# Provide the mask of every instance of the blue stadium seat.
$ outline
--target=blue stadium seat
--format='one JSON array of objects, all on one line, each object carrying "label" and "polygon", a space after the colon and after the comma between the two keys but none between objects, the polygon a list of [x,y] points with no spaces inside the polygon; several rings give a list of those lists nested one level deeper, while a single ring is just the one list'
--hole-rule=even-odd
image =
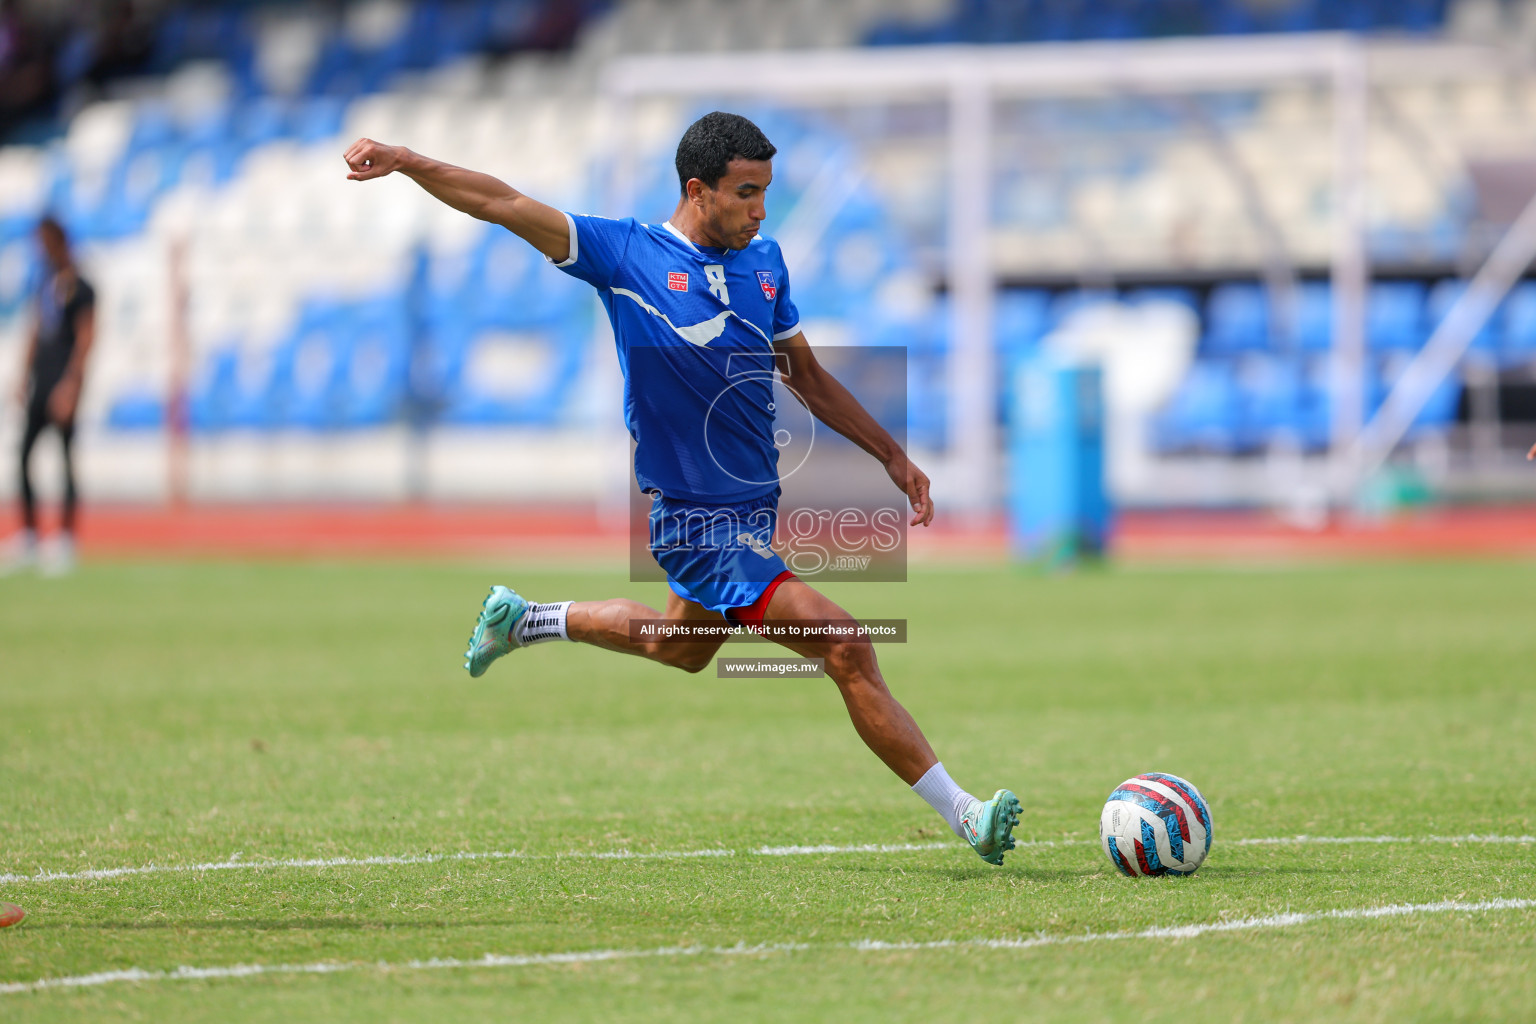
[{"label": "blue stadium seat", "polygon": [[1446,0],[1376,0],[1378,8],[1384,8],[1393,19],[1390,23],[1396,27],[1413,32],[1431,32],[1441,27],[1446,17]]},{"label": "blue stadium seat", "polygon": [[1211,356],[1262,350],[1269,346],[1269,315],[1267,294],[1260,285],[1246,283],[1229,283],[1213,287],[1207,303],[1205,330],[1205,349]]},{"label": "blue stadium seat", "polygon": [[1200,309],[1199,299],[1195,292],[1189,288],[1170,286],[1160,286],[1135,289],[1125,292],[1124,301],[1133,305],[1157,302],[1178,304],[1187,308],[1198,316]]},{"label": "blue stadium seat", "polygon": [[[1448,279],[1440,282],[1431,289],[1427,306],[1429,334],[1438,329],[1455,302],[1466,290],[1467,282],[1459,279]],[[1475,336],[1464,357],[1470,361],[1495,362],[1497,355],[1497,344],[1494,327],[1498,320],[1497,311]]]},{"label": "blue stadium seat", "polygon": [[432,326],[425,343],[417,351],[410,372],[411,391],[419,398],[436,405],[447,403],[461,386],[464,365],[476,332],[467,320]]},{"label": "blue stadium seat", "polygon": [[1304,374],[1301,362],[1288,356],[1249,356],[1241,365],[1238,376],[1240,411],[1238,446],[1241,450],[1254,450],[1285,441],[1301,446],[1305,430],[1303,421],[1304,401]]},{"label": "blue stadium seat", "polygon": [[[221,405],[217,413],[211,418],[217,422],[217,429],[261,431],[274,426],[267,398],[269,387],[275,368],[272,350],[258,351],[245,350],[235,357],[233,384],[218,396]],[[213,382],[211,376],[205,380]]]},{"label": "blue stadium seat", "polygon": [[162,101],[147,100],[138,103],[135,110],[134,124],[127,149],[130,153],[142,148],[161,146],[179,141],[180,132],[168,105]]},{"label": "blue stadium seat", "polygon": [[86,182],[75,175],[72,168],[65,166],[58,169],[50,190],[48,205],[53,214],[61,219],[72,236],[88,242],[112,237],[111,194],[110,179],[97,186],[94,182]]},{"label": "blue stadium seat", "polygon": [[282,138],[288,134],[291,112],[287,104],[274,98],[262,97],[243,104],[234,119],[232,135],[247,147],[256,147]]},{"label": "blue stadium seat", "polygon": [[1328,355],[1310,355],[1302,358],[1302,388],[1298,404],[1296,426],[1303,449],[1310,452],[1322,451],[1329,447],[1333,432],[1333,387],[1331,361]]},{"label": "blue stadium seat", "polygon": [[157,396],[146,392],[130,390],[119,394],[110,404],[106,419],[107,425],[114,430],[129,431],[158,430],[164,426],[165,420],[164,402]]},{"label": "blue stadium seat", "polygon": [[1417,350],[1428,336],[1423,323],[1423,311],[1425,300],[1425,287],[1417,282],[1379,282],[1372,285],[1367,296],[1366,331],[1368,347],[1375,350]]},{"label": "blue stadium seat", "polygon": [[508,51],[525,47],[531,42],[541,20],[541,12],[537,4],[529,0],[489,0],[486,6],[485,40],[493,50]]},{"label": "blue stadium seat", "polygon": [[1000,351],[1011,354],[1033,349],[1047,331],[1050,306],[1050,293],[1040,289],[1006,289],[998,295],[995,312],[995,334]]},{"label": "blue stadium seat", "polygon": [[[448,395],[448,405],[443,417],[445,423],[473,426],[494,426],[517,425],[549,427],[558,425],[567,408],[570,390],[578,376],[590,337],[590,329],[584,330],[579,324],[565,323],[542,335],[542,341],[551,351],[551,371],[538,390],[518,395],[504,395],[491,392],[478,382],[464,377],[462,360],[460,377]],[[482,335],[472,339],[471,349],[487,339]]]},{"label": "blue stadium seat", "polygon": [[333,383],[330,411],[332,425],[343,428],[357,428],[378,426],[395,420],[402,409],[408,386],[410,351],[409,340],[403,329],[381,324],[378,328],[361,330],[348,336],[339,353],[338,373]]},{"label": "blue stadium seat", "polygon": [[1498,357],[1501,365],[1510,366],[1529,364],[1536,359],[1536,281],[1524,281],[1514,286],[1503,306]]},{"label": "blue stadium seat", "polygon": [[1117,303],[1118,299],[1114,292],[1106,289],[1072,289],[1058,294],[1051,301],[1047,325],[1048,330],[1056,330],[1067,319],[1080,311],[1094,306]]},{"label": "blue stadium seat", "polygon": [[437,14],[430,37],[431,47],[427,57],[427,65],[440,64],[476,50],[488,34],[489,24],[488,13],[483,5],[463,0],[451,0],[441,4],[420,4],[418,10],[435,9]]},{"label": "blue stadium seat", "polygon": [[[1442,433],[1454,425],[1463,385],[1459,376],[1453,372],[1438,385],[1415,416],[1405,436],[1405,440],[1414,441],[1433,434]],[[1378,411],[1401,376],[1409,361],[1407,356],[1395,356],[1374,364],[1370,407],[1369,412],[1373,415]]]},{"label": "blue stadium seat", "polygon": [[240,404],[240,379],[239,352],[232,346],[211,353],[204,367],[194,380],[188,398],[188,419],[190,429],[196,433],[216,433],[236,426],[236,411]]},{"label": "blue stadium seat", "polygon": [[1164,408],[1153,418],[1152,437],[1155,448],[1164,453],[1194,451],[1229,454],[1238,451],[1241,410],[1238,385],[1232,365],[1225,360],[1197,360]]},{"label": "blue stadium seat", "polygon": [[0,316],[7,316],[18,310],[32,294],[40,278],[41,266],[32,236],[36,221],[32,216],[0,218]]},{"label": "blue stadium seat", "polygon": [[260,430],[277,430],[296,427],[316,427],[320,425],[323,398],[334,366],[330,336],[318,327],[299,332],[272,351],[271,371],[251,425]]},{"label": "blue stadium seat", "polygon": [[338,97],[309,97],[298,106],[291,119],[292,132],[298,141],[305,144],[327,140],[339,134],[343,128],[346,110],[346,103]]},{"label": "blue stadium seat", "polygon": [[1292,328],[1295,347],[1304,352],[1322,352],[1331,347],[1333,306],[1331,284],[1326,281],[1304,281],[1298,285],[1295,295],[1296,306],[1292,318]]}]

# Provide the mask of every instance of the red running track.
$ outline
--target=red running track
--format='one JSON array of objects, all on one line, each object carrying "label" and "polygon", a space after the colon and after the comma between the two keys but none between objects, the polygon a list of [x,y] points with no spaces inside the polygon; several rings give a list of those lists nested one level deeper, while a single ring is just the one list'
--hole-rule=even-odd
[{"label": "red running track", "polygon": [[[82,511],[80,545],[85,557],[368,557],[625,558],[625,530],[603,519],[590,507],[518,507],[487,505],[214,505],[174,508],[158,506],[89,506]],[[1339,519],[1318,530],[1301,529],[1262,512],[1128,512],[1119,517],[1113,547],[1114,557],[1133,562],[1259,561],[1264,562],[1399,558],[1536,557],[1536,506],[1425,509],[1380,522]],[[910,554],[920,560],[994,561],[1008,554],[1007,535],[1000,520],[969,528],[947,524],[909,531]],[[12,511],[0,518],[7,533],[18,525]]]}]

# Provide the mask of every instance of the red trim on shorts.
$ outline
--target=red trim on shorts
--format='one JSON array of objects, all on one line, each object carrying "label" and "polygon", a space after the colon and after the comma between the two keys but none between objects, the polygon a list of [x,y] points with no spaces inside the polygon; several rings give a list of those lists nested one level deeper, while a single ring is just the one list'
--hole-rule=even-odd
[{"label": "red trim on shorts", "polygon": [[762,625],[766,611],[773,595],[780,585],[787,580],[796,578],[794,573],[786,569],[775,577],[768,585],[758,599],[748,606],[730,609],[726,613],[726,617],[731,620],[750,627]]}]

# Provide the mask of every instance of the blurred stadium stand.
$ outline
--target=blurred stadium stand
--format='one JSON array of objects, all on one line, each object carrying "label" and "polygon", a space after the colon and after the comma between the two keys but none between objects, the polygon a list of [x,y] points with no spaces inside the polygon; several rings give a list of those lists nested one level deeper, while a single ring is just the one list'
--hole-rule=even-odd
[{"label": "blurred stadium stand", "polygon": [[[588,290],[547,268],[518,240],[439,206],[408,182],[345,183],[341,149],[363,134],[492,172],[556,206],[661,220],[675,203],[671,148],[696,108],[661,98],[636,105],[629,130],[640,151],[618,155],[598,83],[605,64],[622,54],[1075,41],[1319,31],[1528,44],[1536,35],[1536,1],[1402,0],[669,0],[582,3],[535,0],[366,0],[360,3],[114,4],[86,23],[71,4],[26,2],[9,9],[0,73],[9,82],[49,81],[6,109],[0,161],[0,385],[14,374],[38,268],[29,229],[40,212],[55,211],[76,235],[101,297],[101,341],[84,408],[86,470],[95,494],[153,498],[163,490],[162,443],[184,333],[187,424],[194,438],[194,490],[201,495],[587,497],[604,465],[590,440],[617,422],[611,343]],[[1283,86],[1176,98],[1122,95],[998,101],[991,246],[1001,280],[994,341],[1003,359],[1163,310],[1168,386],[1147,411],[1146,443],[1166,465],[1325,451],[1337,395],[1327,270],[1335,241],[1333,108],[1325,90]],[[909,346],[909,437],[920,451],[943,451],[950,325],[943,257],[947,171],[942,108],[896,102],[862,112],[749,109],[781,149],[769,221],[791,255],[795,296],[815,342]],[[1488,160],[1536,170],[1536,76],[1492,68],[1485,77],[1375,89],[1366,151],[1369,287],[1364,404],[1373,410],[1485,256],[1492,194],[1473,170]],[[1498,393],[1536,382],[1536,280],[1519,284],[1414,422],[1406,444],[1444,460],[1472,414],[1461,380]],[[622,210],[607,183],[616,161],[634,160],[638,185]],[[1206,500],[1174,486],[1132,500]],[[486,453],[506,462],[497,482],[483,478]]]}]

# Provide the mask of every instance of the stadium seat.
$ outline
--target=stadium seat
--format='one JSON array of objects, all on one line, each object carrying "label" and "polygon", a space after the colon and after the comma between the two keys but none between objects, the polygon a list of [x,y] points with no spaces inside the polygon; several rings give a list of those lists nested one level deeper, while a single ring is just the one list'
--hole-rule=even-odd
[{"label": "stadium seat", "polygon": [[1233,454],[1239,449],[1241,407],[1236,376],[1230,363],[1218,360],[1198,360],[1163,409],[1153,418],[1152,431],[1154,447],[1165,454],[1195,451],[1220,454]]},{"label": "stadium seat", "polygon": [[1200,305],[1196,292],[1188,288],[1167,286],[1132,289],[1124,294],[1124,300],[1128,303],[1135,305],[1151,303],[1172,303],[1186,307],[1198,316]]},{"label": "stadium seat", "polygon": [[1016,353],[1032,349],[1046,332],[1050,306],[1050,293],[1040,289],[1007,289],[998,294],[995,312],[995,331],[999,350],[1006,353]]},{"label": "stadium seat", "polygon": [[130,388],[121,392],[111,401],[105,422],[111,429],[131,432],[161,429],[165,424],[165,402],[161,396],[140,388]]},{"label": "stadium seat", "polygon": [[331,424],[340,428],[362,428],[382,425],[396,418],[407,396],[410,355],[409,340],[404,330],[387,323],[353,333],[341,348],[337,375],[333,383],[330,408]]},{"label": "stadium seat", "polygon": [[492,369],[484,361],[489,346],[499,344],[495,334],[480,334],[473,338],[461,364],[459,378],[448,393],[443,422],[469,426],[494,426],[517,425],[549,427],[557,425],[566,407],[568,394],[579,372],[590,334],[567,322],[552,331],[522,336],[519,346],[523,351],[535,346],[543,350],[534,380],[519,366],[515,374],[515,387],[509,390],[506,381],[488,380]]},{"label": "stadium seat", "polygon": [[1061,292],[1054,296],[1050,303],[1047,324],[1049,330],[1054,330],[1070,317],[1085,309],[1095,306],[1118,302],[1114,292],[1106,289],[1072,289]]},{"label": "stadium seat", "polygon": [[1299,284],[1295,293],[1296,307],[1292,316],[1292,329],[1296,348],[1304,352],[1324,352],[1331,346],[1333,309],[1331,284],[1326,281],[1304,281]]},{"label": "stadium seat", "polygon": [[294,137],[301,143],[305,144],[324,141],[339,135],[342,131],[347,105],[338,97],[309,97],[300,103],[291,120]]},{"label": "stadium seat", "polygon": [[[1427,309],[1430,333],[1438,329],[1454,304],[1466,291],[1467,282],[1459,279],[1447,279],[1436,284],[1430,291]],[[1467,361],[1496,362],[1497,346],[1494,328],[1498,321],[1497,310],[1474,337],[1464,357]]]},{"label": "stadium seat", "polygon": [[236,426],[235,414],[240,404],[239,350],[232,347],[211,352],[202,371],[193,382],[188,399],[188,425],[194,433],[216,433]]},{"label": "stadium seat", "polygon": [[1212,355],[1226,355],[1265,349],[1269,344],[1269,315],[1267,294],[1260,285],[1246,283],[1228,283],[1213,288],[1207,303],[1205,331],[1205,350]]},{"label": "stadium seat", "polygon": [[1370,349],[1392,351],[1414,351],[1422,345],[1427,336],[1423,323],[1423,311],[1425,300],[1425,287],[1417,282],[1379,282],[1372,285],[1367,296],[1366,327],[1367,344]]},{"label": "stadium seat", "polygon": [[1295,423],[1303,451],[1314,452],[1326,450],[1330,446],[1333,433],[1333,383],[1331,377],[1331,358],[1325,355],[1303,357],[1301,386]]},{"label": "stadium seat", "polygon": [[34,222],[32,217],[22,218],[0,219],[0,316],[8,316],[16,312],[32,294],[41,273],[41,267],[31,235]]},{"label": "stadium seat", "polygon": [[1305,431],[1304,418],[1304,376],[1302,364],[1292,357],[1259,355],[1246,358],[1240,366],[1238,377],[1240,406],[1237,445],[1240,450],[1249,451],[1280,443],[1302,444]]},{"label": "stadium seat", "polygon": [[1529,365],[1536,357],[1536,281],[1523,281],[1512,289],[1503,306],[1498,355],[1500,364],[1506,366]]},{"label": "stadium seat", "polygon": [[[247,148],[263,145],[284,137],[289,133],[290,110],[284,102],[268,97],[263,97],[241,105],[239,112],[232,120],[233,135]],[[205,140],[211,143],[223,140],[219,138]]]},{"label": "stadium seat", "polygon": [[[1405,440],[1414,441],[1428,436],[1442,433],[1454,424],[1463,386],[1460,378],[1454,371],[1438,384],[1416,414],[1405,435]],[[1379,410],[1407,367],[1410,358],[1399,354],[1373,365],[1373,386],[1369,413],[1373,415]]]}]

